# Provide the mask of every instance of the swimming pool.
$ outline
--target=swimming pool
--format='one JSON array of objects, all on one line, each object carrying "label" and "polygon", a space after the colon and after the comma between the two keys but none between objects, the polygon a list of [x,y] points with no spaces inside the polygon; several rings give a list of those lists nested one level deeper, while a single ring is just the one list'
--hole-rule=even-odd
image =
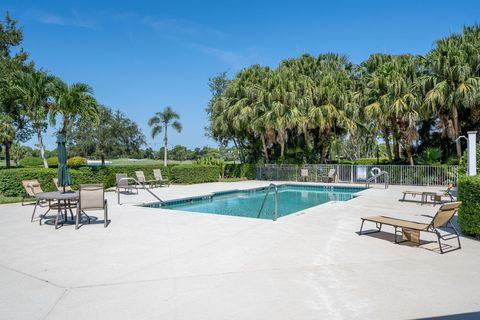
[{"label": "swimming pool", "polygon": [[[144,204],[147,207],[186,211],[201,213],[205,213],[226,215],[266,219],[274,219],[274,197],[275,191],[271,190],[259,215],[259,212],[267,192],[268,187],[263,187],[254,189],[217,192],[202,196],[156,203]],[[352,199],[356,193],[366,189],[362,187],[340,186],[321,186],[294,184],[277,185],[278,193],[278,217],[280,217],[328,202],[333,201],[346,201]]]}]

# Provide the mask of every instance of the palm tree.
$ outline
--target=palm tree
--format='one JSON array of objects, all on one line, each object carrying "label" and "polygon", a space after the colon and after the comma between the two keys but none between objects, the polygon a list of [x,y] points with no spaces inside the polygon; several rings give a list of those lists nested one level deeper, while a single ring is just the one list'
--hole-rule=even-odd
[{"label": "palm tree", "polygon": [[54,84],[55,78],[44,71],[35,71],[31,72],[21,72],[16,74],[13,89],[18,97],[17,101],[22,107],[33,127],[37,135],[38,142],[38,146],[45,168],[48,168],[48,165],[45,154],[45,148],[43,142],[43,133],[46,129],[48,125],[47,120],[47,116],[53,104],[52,96],[54,91]]},{"label": "palm tree", "polygon": [[164,131],[164,166],[167,167],[167,159],[168,139],[168,135],[167,133],[169,125],[178,132],[181,132],[182,128],[181,122],[177,121],[180,117],[178,113],[174,112],[170,106],[168,106],[161,112],[156,112],[154,116],[148,120],[148,125],[152,128],[151,135],[153,139],[163,131]]},{"label": "palm tree", "polygon": [[478,36],[478,27],[474,28],[467,28],[464,35],[454,34],[446,38],[438,40],[434,49],[428,53],[427,58],[432,74],[424,78],[424,86],[430,89],[426,95],[425,102],[432,112],[438,115],[443,122],[444,130],[451,139],[456,141],[456,149],[457,157],[460,158],[462,154],[461,145],[458,139],[461,133],[460,120],[460,113],[465,109],[475,105],[480,86],[478,58],[478,48],[475,54],[471,53],[472,44],[467,39],[476,32]]},{"label": "palm tree", "polygon": [[70,124],[78,117],[88,119],[95,123],[99,122],[99,106],[93,95],[93,91],[91,87],[83,83],[75,83],[70,86],[61,80],[57,78],[54,83],[55,83],[53,95],[54,97],[54,103],[50,111],[50,121],[52,125],[56,124],[57,115],[61,115],[63,121],[62,126],[59,132],[65,135],[67,134]]},{"label": "palm tree", "polygon": [[8,115],[0,114],[0,145],[3,145],[5,147],[6,163],[6,167],[9,168],[10,166],[10,153],[11,143],[15,138],[15,129],[13,125],[13,121]]}]

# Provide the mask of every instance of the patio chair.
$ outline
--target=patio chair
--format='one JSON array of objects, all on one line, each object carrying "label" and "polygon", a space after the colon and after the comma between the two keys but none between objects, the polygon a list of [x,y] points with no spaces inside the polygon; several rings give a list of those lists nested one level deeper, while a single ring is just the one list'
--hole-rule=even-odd
[{"label": "patio chair", "polygon": [[323,177],[323,182],[332,183],[330,182],[335,182],[336,170],[337,169],[331,168],[328,172],[327,176]]},{"label": "patio chair", "polygon": [[[447,240],[457,238],[458,246],[454,250],[461,248],[459,234],[451,221],[462,203],[460,202],[453,202],[443,204],[429,223],[422,223],[415,221],[386,216],[381,216],[361,217],[362,222],[359,235],[380,232],[383,225],[388,225],[395,228],[394,239],[395,243],[401,243],[406,241],[410,241],[415,243],[420,244],[420,232],[427,232],[436,234],[438,241],[440,253],[444,253],[441,242],[441,240]],[[364,221],[375,222],[377,230],[375,231],[363,232]],[[439,231],[440,228],[448,225],[449,223],[453,233],[442,236]],[[398,241],[397,237],[398,229],[401,229],[402,241]]]},{"label": "patio chair", "polygon": [[42,189],[38,180],[23,180],[22,183],[24,190],[24,194],[22,198],[22,207],[24,204],[24,200],[27,199],[35,198],[35,194],[44,192]]},{"label": "patio chair", "polygon": [[157,183],[159,183],[161,187],[164,184],[168,184],[166,185],[170,186],[170,181],[168,178],[166,179],[163,178],[162,175],[161,169],[153,169],[153,173],[155,178],[154,181],[155,181],[154,184],[156,187]]},{"label": "patio chair", "polygon": [[85,210],[104,210],[104,227],[107,227],[109,223],[108,216],[108,204],[105,198],[104,189],[104,184],[84,184],[79,186],[79,198],[77,206],[76,219],[76,229],[80,228],[81,222],[81,214],[85,215],[89,224],[90,222],[90,217],[85,212]]},{"label": "patio chair", "polygon": [[72,186],[64,186],[66,187],[60,186],[58,184],[58,178],[53,178],[53,181],[58,191],[63,192],[65,189],[65,192],[71,192],[74,190],[70,187]]},{"label": "patio chair", "polygon": [[130,180],[135,181],[135,179],[131,178],[129,178],[127,174],[117,174],[115,175],[116,179],[116,187],[115,192],[120,192],[121,188],[122,189],[127,192],[133,192],[133,190],[136,190],[137,195],[138,193],[138,189],[136,185],[130,185],[129,182]]},{"label": "patio chair", "polygon": [[[31,198],[36,198],[36,194],[42,193],[44,192],[39,182],[35,179],[36,180],[23,180],[22,183],[25,192],[22,201],[22,206],[25,205],[24,200]],[[56,208],[56,202],[48,202],[37,199],[33,210],[31,218],[31,222],[34,222],[35,213],[38,206],[43,207],[48,207],[48,210],[44,214],[39,216],[45,216],[52,208]]]},{"label": "patio chair", "polygon": [[403,193],[403,197],[402,197],[401,201],[405,201],[406,195],[411,195],[414,199],[416,196],[420,196],[421,197],[421,201],[423,204],[424,200],[424,191],[415,191],[407,190],[402,192]]},{"label": "patio chair", "polygon": [[146,180],[145,176],[143,171],[135,171],[135,174],[137,178],[137,181],[145,188],[147,183],[150,187],[152,187],[155,182],[155,180]]}]

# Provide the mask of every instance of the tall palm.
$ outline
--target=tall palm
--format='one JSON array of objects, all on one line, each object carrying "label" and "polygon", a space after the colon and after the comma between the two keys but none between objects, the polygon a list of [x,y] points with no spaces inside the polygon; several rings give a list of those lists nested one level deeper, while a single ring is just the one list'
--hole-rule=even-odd
[{"label": "tall palm", "polygon": [[426,95],[425,102],[432,112],[438,115],[442,120],[447,134],[451,132],[449,136],[452,140],[456,140],[456,149],[457,157],[460,158],[462,154],[461,146],[458,138],[461,132],[460,121],[460,113],[465,109],[475,105],[480,86],[478,58],[479,52],[477,39],[477,45],[472,55],[472,44],[468,40],[471,34],[478,34],[478,27],[465,30],[466,35],[459,35],[455,34],[443,39],[438,40],[434,49],[428,53],[427,58],[432,75],[425,77],[425,87],[430,89]]},{"label": "tall palm", "polygon": [[178,132],[181,132],[182,128],[181,122],[177,121],[180,117],[178,113],[174,112],[170,106],[168,106],[161,112],[156,112],[154,116],[148,120],[148,124],[151,128],[151,135],[153,139],[163,131],[164,133],[164,166],[167,166],[167,159],[168,139],[168,135],[167,133],[169,125]]},{"label": "tall palm", "polygon": [[48,125],[47,120],[47,116],[53,104],[53,100],[54,84],[55,78],[44,71],[34,71],[32,72],[23,72],[17,73],[13,87],[14,90],[18,97],[18,102],[22,107],[25,113],[32,125],[37,135],[38,142],[38,146],[45,168],[48,168],[48,165],[45,154],[45,149],[43,141],[43,133],[46,129]]},{"label": "tall palm", "polygon": [[10,150],[11,146],[10,144],[15,138],[15,129],[13,125],[13,121],[8,115],[0,114],[0,147],[2,144],[5,148],[6,162],[6,167],[9,168],[10,166]]},{"label": "tall palm", "polygon": [[53,95],[54,97],[54,103],[50,111],[50,122],[55,126],[58,114],[62,117],[62,125],[59,131],[65,135],[66,135],[70,124],[79,117],[88,119],[94,123],[99,122],[99,106],[93,95],[93,90],[89,85],[82,83],[76,83],[69,85],[57,78],[54,83],[55,83]]}]

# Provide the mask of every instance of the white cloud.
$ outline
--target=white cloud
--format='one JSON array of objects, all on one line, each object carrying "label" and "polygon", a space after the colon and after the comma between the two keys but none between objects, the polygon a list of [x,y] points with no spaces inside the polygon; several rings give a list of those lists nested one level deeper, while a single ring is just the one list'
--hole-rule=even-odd
[{"label": "white cloud", "polygon": [[93,29],[98,25],[95,19],[90,17],[86,17],[81,15],[76,11],[72,10],[70,15],[60,15],[50,12],[36,10],[34,11],[29,11],[27,14],[30,18],[40,23],[54,25],[67,26],[74,27],[89,28]]}]

